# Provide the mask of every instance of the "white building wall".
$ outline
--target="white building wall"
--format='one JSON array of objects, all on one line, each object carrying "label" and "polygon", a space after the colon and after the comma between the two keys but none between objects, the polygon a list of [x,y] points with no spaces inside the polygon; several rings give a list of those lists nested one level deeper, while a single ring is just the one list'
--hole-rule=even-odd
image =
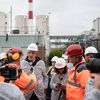
[{"label": "white building wall", "polygon": [[18,31],[19,29],[20,34],[28,34],[28,28],[27,24],[28,26],[28,21],[27,16],[21,15],[17,16],[15,18],[15,27]]},{"label": "white building wall", "polygon": [[7,34],[7,16],[4,12],[0,12],[0,35],[3,34]]},{"label": "white building wall", "polygon": [[93,23],[93,27],[95,30],[96,35],[97,34],[100,33],[100,18],[98,18],[94,20]]}]

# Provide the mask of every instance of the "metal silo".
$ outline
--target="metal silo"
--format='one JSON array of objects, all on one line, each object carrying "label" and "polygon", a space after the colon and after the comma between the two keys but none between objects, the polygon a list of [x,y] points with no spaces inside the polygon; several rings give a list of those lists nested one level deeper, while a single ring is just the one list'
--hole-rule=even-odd
[{"label": "metal silo", "polygon": [[27,16],[21,15],[19,15],[15,17],[15,26],[16,30],[19,30],[19,34],[28,34],[28,30],[27,21]]}]

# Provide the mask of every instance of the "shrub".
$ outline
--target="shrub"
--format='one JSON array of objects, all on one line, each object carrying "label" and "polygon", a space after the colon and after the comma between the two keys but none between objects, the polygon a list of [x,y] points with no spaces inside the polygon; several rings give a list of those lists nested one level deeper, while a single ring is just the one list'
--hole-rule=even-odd
[{"label": "shrub", "polygon": [[53,49],[50,53],[48,57],[48,64],[51,65],[51,61],[52,57],[56,56],[61,57],[64,52],[64,50],[60,49]]}]

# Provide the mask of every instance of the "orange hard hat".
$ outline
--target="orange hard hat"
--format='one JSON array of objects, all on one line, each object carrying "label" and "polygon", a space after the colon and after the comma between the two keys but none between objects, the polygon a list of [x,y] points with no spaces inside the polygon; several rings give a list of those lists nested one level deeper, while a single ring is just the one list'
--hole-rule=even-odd
[{"label": "orange hard hat", "polygon": [[66,55],[68,55],[70,57],[81,55],[83,55],[83,51],[82,47],[78,44],[73,44],[69,46],[68,47],[66,50]]}]

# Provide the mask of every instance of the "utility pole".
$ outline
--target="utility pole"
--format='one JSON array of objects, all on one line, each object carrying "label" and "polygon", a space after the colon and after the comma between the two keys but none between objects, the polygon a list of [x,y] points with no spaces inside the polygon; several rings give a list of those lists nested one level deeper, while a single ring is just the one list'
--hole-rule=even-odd
[{"label": "utility pole", "polygon": [[87,36],[88,35],[84,34],[84,42],[85,46],[84,46],[86,50],[86,46],[87,44],[86,45],[87,41]]}]

